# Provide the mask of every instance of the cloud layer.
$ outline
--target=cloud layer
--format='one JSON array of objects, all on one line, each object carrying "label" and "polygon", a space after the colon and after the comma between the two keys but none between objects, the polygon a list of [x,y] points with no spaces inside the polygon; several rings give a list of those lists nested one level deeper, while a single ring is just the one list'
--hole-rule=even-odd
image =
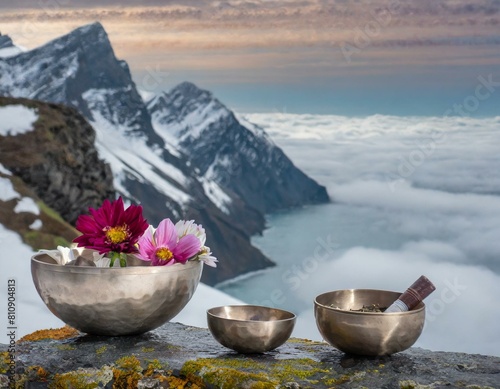
[{"label": "cloud layer", "polygon": [[[0,15],[1,28],[11,34],[18,44],[29,47],[37,46],[80,25],[98,20],[104,24],[119,55],[132,62],[134,68],[138,70],[148,65],[161,63],[162,67],[171,69],[187,67],[195,69],[217,67],[225,69],[293,69],[293,75],[311,76],[344,75],[347,67],[350,73],[363,74],[377,72],[387,73],[387,66],[429,65],[482,66],[499,64],[498,47],[500,43],[497,32],[500,24],[500,3],[488,0],[472,1],[465,0],[436,2],[429,0],[408,3],[380,0],[365,0],[356,2],[303,0],[299,1],[234,1],[168,2],[158,1],[140,2],[96,1],[92,2],[61,0],[43,3],[32,0],[0,5],[4,9]],[[200,64],[200,56],[191,54],[201,50],[205,60]],[[168,64],[171,55],[175,55],[177,65]],[[155,57],[155,51],[165,55]],[[219,55],[205,55],[216,51]]]},{"label": "cloud layer", "polygon": [[[365,118],[349,118],[337,116],[294,115],[281,113],[245,115],[249,120],[261,124],[301,168],[326,185],[335,201],[352,206],[367,206],[379,210],[389,222],[389,228],[412,239],[435,240],[444,241],[460,250],[468,262],[484,265],[500,274],[500,242],[496,237],[500,236],[500,175],[500,158],[496,145],[500,144],[500,117],[479,119],[450,117],[438,118],[407,117],[403,118],[378,115]],[[317,158],[311,159],[312,149]]]},{"label": "cloud layer", "polygon": [[426,301],[428,318],[424,332],[416,345],[434,350],[450,350],[499,355],[500,341],[497,324],[500,318],[496,297],[500,291],[500,181],[496,172],[500,171],[500,159],[496,147],[500,142],[500,117],[479,119],[451,117],[397,117],[377,115],[363,118],[276,113],[244,115],[247,119],[264,127],[299,167],[327,186],[334,203],[270,217],[271,229],[255,241],[266,253],[279,262],[279,266],[268,273],[242,282],[246,298],[264,301],[300,312],[295,335],[316,339],[320,338],[314,320],[312,301],[319,294],[330,290],[356,288],[403,290],[422,274],[427,275],[438,288]]}]

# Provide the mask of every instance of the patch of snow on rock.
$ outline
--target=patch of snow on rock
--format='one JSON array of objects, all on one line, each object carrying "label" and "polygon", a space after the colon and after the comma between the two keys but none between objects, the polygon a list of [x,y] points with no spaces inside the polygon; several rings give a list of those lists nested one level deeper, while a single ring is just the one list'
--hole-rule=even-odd
[{"label": "patch of snow on rock", "polygon": [[41,214],[38,206],[32,198],[27,197],[23,197],[17,204],[14,209],[14,212],[18,213],[25,212],[33,213],[33,214],[37,215]]},{"label": "patch of snow on rock", "polygon": [[30,229],[35,230],[40,230],[42,228],[43,224],[41,220],[40,219],[36,219],[29,227]]},{"label": "patch of snow on rock", "polygon": [[0,163],[0,173],[10,176],[13,174]]},{"label": "patch of snow on rock", "polygon": [[5,202],[20,197],[19,193],[15,191],[15,190],[10,179],[0,177],[0,200]]},{"label": "patch of snow on rock", "polygon": [[16,105],[9,105],[0,107],[0,136],[13,136],[29,132],[33,130],[33,125],[38,119],[38,115],[35,109],[28,108],[23,105],[18,104]]}]

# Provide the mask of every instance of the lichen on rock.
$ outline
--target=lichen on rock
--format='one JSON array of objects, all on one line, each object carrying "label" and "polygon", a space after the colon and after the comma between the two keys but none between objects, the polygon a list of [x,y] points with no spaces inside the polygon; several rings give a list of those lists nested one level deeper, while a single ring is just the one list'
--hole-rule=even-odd
[{"label": "lichen on rock", "polygon": [[[364,388],[393,387],[419,389],[445,386],[483,389],[497,387],[500,370],[500,358],[469,354],[436,352],[414,348],[391,356],[377,357],[361,357],[345,355],[325,343],[296,339],[292,339],[277,349],[266,353],[243,355],[224,348],[214,340],[207,329],[194,328],[175,323],[169,323],[155,330],[138,336],[104,337],[79,334],[61,339],[43,336],[43,332],[17,343],[16,376],[18,387],[69,388],[182,388],[201,389],[205,388],[300,389],[308,388],[323,389],[335,387],[350,388]],[[0,369],[4,365],[7,346],[0,346]],[[0,373],[0,379],[5,381],[8,377]],[[48,334],[60,334],[52,329]]]},{"label": "lichen on rock", "polygon": [[54,329],[48,329],[38,330],[21,338],[18,342],[30,342],[50,339],[57,340],[62,340],[72,338],[80,335],[79,331],[69,326],[65,326],[60,328]]}]

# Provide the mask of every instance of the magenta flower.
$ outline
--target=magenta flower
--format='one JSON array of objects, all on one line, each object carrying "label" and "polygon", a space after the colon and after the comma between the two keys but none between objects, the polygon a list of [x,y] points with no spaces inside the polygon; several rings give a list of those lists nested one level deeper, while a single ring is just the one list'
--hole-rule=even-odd
[{"label": "magenta flower", "polygon": [[121,197],[117,200],[112,202],[105,200],[101,208],[97,209],[89,208],[90,215],[81,215],[77,220],[76,225],[76,229],[80,231],[82,235],[74,239],[78,246],[96,250],[101,254],[106,253],[137,253],[137,249],[136,244],[148,227],[147,221],[142,217],[142,206],[131,205],[126,209],[124,209],[124,204]]},{"label": "magenta flower", "polygon": [[176,263],[180,263],[184,264],[199,252],[201,248],[200,240],[194,234],[187,234],[179,238],[175,227],[171,220],[167,218],[160,223],[155,231],[151,226],[138,241],[139,249],[139,257],[144,260],[151,261],[152,266],[172,265]]}]

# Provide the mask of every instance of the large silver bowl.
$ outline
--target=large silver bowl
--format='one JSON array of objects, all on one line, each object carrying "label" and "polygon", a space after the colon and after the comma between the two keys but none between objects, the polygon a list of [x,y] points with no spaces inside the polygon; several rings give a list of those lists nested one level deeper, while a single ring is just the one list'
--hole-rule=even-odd
[{"label": "large silver bowl", "polygon": [[296,318],[295,314],[284,310],[262,306],[248,305],[235,305],[231,306],[224,306],[212,308],[207,311],[207,320],[209,329],[215,339],[221,344],[226,347],[242,353],[261,353],[275,349],[287,341],[292,333],[295,324]]},{"label": "large silver bowl", "polygon": [[425,319],[425,303],[420,303],[413,311],[394,313],[351,312],[350,309],[360,309],[365,305],[378,304],[382,307],[387,307],[402,294],[397,292],[367,289],[350,289],[328,292],[317,296],[314,302],[314,309],[317,327],[325,340],[330,344],[345,353],[370,356],[389,355],[405,350],[414,344],[422,332]]},{"label": "large silver bowl", "polygon": [[31,270],[34,283],[39,295],[52,313],[68,325],[88,334],[114,336],[140,334],[156,328],[169,321],[182,310],[194,294],[202,274],[202,262],[196,261],[170,266],[133,266],[122,268],[105,268],[57,265],[47,254],[37,254],[31,258]]}]

